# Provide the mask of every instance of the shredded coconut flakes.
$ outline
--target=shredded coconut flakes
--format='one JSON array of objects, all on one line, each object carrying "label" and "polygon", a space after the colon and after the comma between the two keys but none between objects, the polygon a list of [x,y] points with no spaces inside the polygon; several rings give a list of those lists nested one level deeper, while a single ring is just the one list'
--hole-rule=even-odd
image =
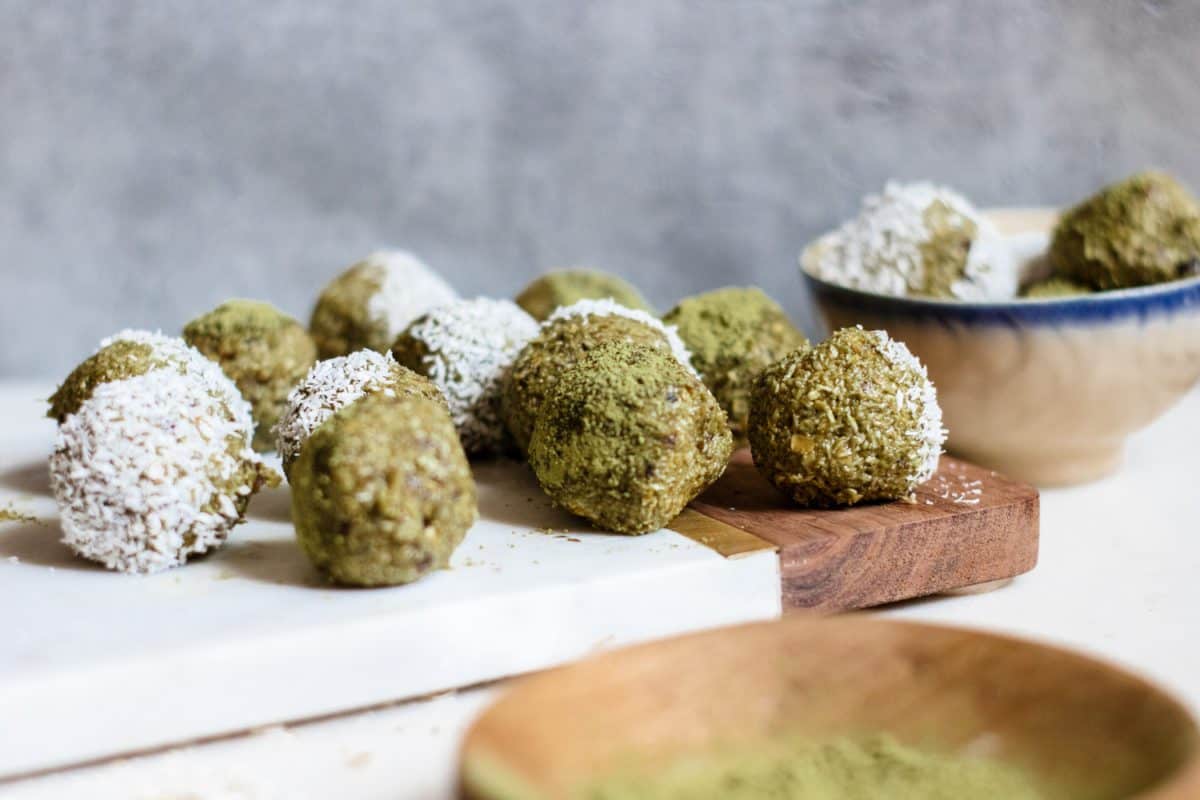
[{"label": "shredded coconut flakes", "polygon": [[926,482],[936,473],[947,432],[943,426],[942,415],[935,387],[929,378],[925,367],[911,352],[904,343],[893,339],[884,331],[878,330],[870,332],[878,339],[881,353],[890,363],[915,374],[918,378],[908,390],[896,398],[898,406],[906,405],[919,411],[919,421],[917,429],[907,434],[920,442],[918,451],[922,461],[922,467],[914,479],[914,485]]},{"label": "shredded coconut flakes", "polygon": [[432,310],[411,326],[406,334],[423,343],[427,351],[420,371],[439,388],[446,400],[464,448],[468,454],[485,454],[500,451],[505,440],[505,430],[500,414],[500,395],[504,378],[522,348],[538,333],[539,325],[531,316],[511,301],[479,297],[455,302]]},{"label": "shredded coconut flakes", "polygon": [[557,320],[575,317],[584,318],[591,316],[619,316],[643,323],[662,334],[666,340],[673,355],[692,374],[700,380],[700,376],[693,366],[691,360],[691,353],[678,334],[676,326],[666,324],[656,317],[642,310],[628,308],[609,298],[602,299],[584,299],[567,306],[559,306],[542,324],[543,329]]},{"label": "shredded coconut flakes", "polygon": [[363,261],[378,272],[380,287],[368,300],[367,312],[370,320],[382,322],[386,327],[388,340],[393,340],[415,319],[432,308],[458,300],[458,294],[443,278],[409,251],[375,251]]},{"label": "shredded coconut flakes", "polygon": [[[351,354],[318,362],[310,370],[302,382],[292,389],[287,398],[285,410],[275,428],[278,452],[285,464],[295,460],[307,440],[318,427],[336,412],[364,395],[385,385],[398,365],[390,352],[381,354],[370,350],[363,350]],[[393,394],[392,389],[384,387],[384,393]]]},{"label": "shredded coconut flakes", "polygon": [[233,499],[253,492],[251,485],[229,486],[246,464],[262,464],[249,445],[245,427],[232,415],[217,386],[167,367],[131,378],[102,384],[58,429],[55,450],[50,459],[50,478],[60,513],[64,543],[79,554],[117,571],[148,574],[184,563],[188,557],[218,547],[241,517]]}]

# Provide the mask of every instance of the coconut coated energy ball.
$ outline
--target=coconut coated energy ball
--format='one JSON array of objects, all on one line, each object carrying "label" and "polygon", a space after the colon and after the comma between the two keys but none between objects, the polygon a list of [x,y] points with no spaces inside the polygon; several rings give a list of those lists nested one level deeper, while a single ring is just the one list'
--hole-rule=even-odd
[{"label": "coconut coated energy ball", "polygon": [[190,557],[218,547],[241,518],[249,499],[261,486],[277,480],[251,448],[245,409],[235,409],[222,399],[227,389],[168,367],[97,385],[91,394],[58,428],[54,450],[49,462],[52,488],[59,508],[64,543],[81,556],[120,572],[151,573],[184,563]]},{"label": "coconut coated energy ball", "polygon": [[249,408],[234,385],[224,375],[220,368],[179,338],[148,331],[127,329],[103,340],[95,353],[76,367],[50,397],[48,416],[61,423],[87,400],[100,385],[141,375],[153,370],[168,367],[181,374],[197,378],[212,390],[221,393],[225,402],[239,414],[243,413],[247,431],[253,431]]},{"label": "coconut coated energy ball", "polygon": [[704,385],[675,358],[663,349],[621,341],[602,343],[564,373],[554,391],[547,396],[535,422],[529,449],[529,460],[541,486],[558,506],[587,519],[601,529],[626,534],[641,534],[660,529],[676,517],[689,502],[724,472],[733,448],[724,413]]},{"label": "coconut coated energy ball", "polygon": [[285,409],[288,393],[306,374],[316,359],[316,348],[306,330],[294,319],[269,304],[251,300],[232,299],[188,323],[183,330],[183,339],[220,366],[250,404],[256,427],[253,445],[259,451],[273,450],[275,443],[273,429]]},{"label": "coconut coated energy ball", "polygon": [[905,346],[882,331],[866,331],[860,327],[841,329],[815,347],[798,349],[762,371],[752,392],[748,434],[756,467],[771,483],[803,506],[828,507],[907,497],[936,471],[945,435],[935,390],[923,367]]},{"label": "coconut coated energy ball", "polygon": [[882,193],[865,197],[858,216],[816,242],[805,266],[814,276],[833,284],[885,294],[980,300],[1014,297],[1017,289],[1017,268],[1002,235],[964,197],[946,188],[927,183],[888,183]]},{"label": "coconut coated energy ball", "polygon": [[456,301],[432,310],[415,320],[396,340],[391,350],[399,363],[430,379],[444,396],[466,452],[473,457],[503,452],[511,444],[501,416],[501,393],[506,375],[522,349],[538,333],[538,324],[512,301],[484,298]]},{"label": "coconut coated energy ball", "polygon": [[692,354],[692,363],[727,415],[736,446],[744,445],[749,409],[749,398],[754,379],[762,369],[797,348],[807,344],[807,339],[791,322],[782,308],[757,287],[728,287],[687,298],[664,316],[664,322],[674,326]]},{"label": "coconut coated energy ball", "polygon": [[519,451],[526,454],[536,416],[545,398],[557,384],[563,372],[572,367],[586,354],[603,342],[620,341],[644,345],[668,352],[691,372],[691,356],[673,327],[644,312],[627,308],[610,299],[600,300],[583,300],[558,309],[543,323],[537,336],[520,352],[504,384],[501,403],[502,415]]},{"label": "coconut coated energy ball", "polygon": [[1200,207],[1186,189],[1168,175],[1158,172],[1143,172],[1112,185],[1065,213],[1055,228],[1049,255],[1052,268],[1057,275],[1097,290],[1122,289],[1200,275]]},{"label": "coconut coated energy ball", "polygon": [[404,251],[379,251],[347,269],[327,285],[319,297],[310,321],[310,331],[322,359],[332,358],[364,349],[385,352],[400,332],[415,318],[430,309],[457,299],[457,293],[445,280],[412,254]]},{"label": "coconut coated energy ball", "polygon": [[653,309],[637,289],[628,282],[617,276],[603,271],[587,269],[567,269],[548,273],[536,279],[518,294],[515,302],[538,321],[546,320],[557,308],[571,305],[581,300],[589,299],[594,300],[609,299],[625,307],[654,313]]},{"label": "coconut coated energy ball", "polygon": [[315,431],[292,470],[293,519],[300,546],[315,566],[336,583],[360,586],[379,586],[409,583],[446,564],[476,518],[476,491],[469,465],[445,406],[423,397],[376,394],[363,397],[334,414]]},{"label": "coconut coated energy ball", "polygon": [[318,362],[288,395],[285,409],[275,429],[276,448],[280,455],[284,471],[290,478],[292,467],[309,438],[317,428],[336,412],[365,395],[377,393],[396,397],[419,396],[445,408],[445,402],[439,390],[427,379],[399,365],[389,353],[380,354],[373,351],[363,350],[349,355]]}]

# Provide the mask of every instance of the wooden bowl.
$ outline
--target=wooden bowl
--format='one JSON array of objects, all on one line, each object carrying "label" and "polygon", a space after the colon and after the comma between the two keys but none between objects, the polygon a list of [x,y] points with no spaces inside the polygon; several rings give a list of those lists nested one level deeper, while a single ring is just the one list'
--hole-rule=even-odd
[{"label": "wooden bowl", "polygon": [[989,755],[1026,769],[1057,786],[1079,790],[1070,797],[1179,799],[1200,797],[1197,724],[1177,701],[1137,677],[1077,654],[1016,639],[965,630],[856,617],[830,619],[797,618],[707,632],[623,650],[523,680],[484,713],[468,733],[461,752],[460,778],[463,797],[515,800],[560,798],[636,757],[656,762],[719,743],[751,742],[782,733],[827,738],[885,732],[902,742]]}]

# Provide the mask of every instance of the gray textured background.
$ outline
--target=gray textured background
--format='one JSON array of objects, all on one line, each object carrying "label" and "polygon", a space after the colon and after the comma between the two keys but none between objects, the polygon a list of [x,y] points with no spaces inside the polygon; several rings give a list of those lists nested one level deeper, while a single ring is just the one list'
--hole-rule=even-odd
[{"label": "gray textured background", "polygon": [[116,327],[147,326],[170,330],[229,295],[263,297],[306,319],[313,298],[328,276],[383,243],[414,248],[466,293],[511,294],[543,267],[584,262],[632,276],[664,308],[682,294],[730,283],[759,282],[808,325],[793,258],[807,240],[853,211],[859,197],[891,176],[934,179],[955,185],[981,204],[1067,203],[1106,180],[1151,163],[1170,169],[1194,186],[1200,181],[1200,2],[767,2],[763,0],[513,0],[506,2],[357,0],[319,5],[301,0],[222,2],[0,0],[0,375],[59,375]]}]

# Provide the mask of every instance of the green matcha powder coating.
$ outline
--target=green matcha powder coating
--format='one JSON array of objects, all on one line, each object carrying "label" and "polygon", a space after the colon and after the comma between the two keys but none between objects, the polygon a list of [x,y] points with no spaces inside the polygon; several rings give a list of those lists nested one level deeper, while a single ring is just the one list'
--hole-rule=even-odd
[{"label": "green matcha powder coating", "polygon": [[476,490],[472,475],[452,421],[442,405],[419,396],[397,397],[377,393],[365,396],[337,412],[313,433],[291,471],[293,520],[301,548],[317,568],[335,582],[348,585],[375,586],[409,583],[446,564],[476,517]]},{"label": "green matcha powder coating", "polygon": [[1054,273],[1097,290],[1121,289],[1190,277],[1200,273],[1200,208],[1188,191],[1165,173],[1143,172],[1112,185],[1065,213],[1054,231],[1049,256]]},{"label": "green matcha powder coating", "polygon": [[535,419],[546,399],[554,390],[564,372],[577,364],[588,353],[604,342],[620,341],[648,346],[669,353],[670,345],[661,332],[639,321],[616,315],[582,315],[561,318],[543,327],[539,335],[522,350],[506,377],[501,399],[501,413],[519,451],[527,454]]},{"label": "green matcha powder coating", "polygon": [[1064,298],[1094,293],[1092,289],[1069,279],[1060,277],[1050,277],[1026,286],[1021,292],[1022,297],[1034,299]]},{"label": "green matcha powder coating", "polygon": [[311,316],[309,330],[321,359],[328,359],[365,349],[385,352],[391,344],[385,321],[371,318],[369,307],[370,298],[381,289],[383,278],[382,268],[375,264],[361,262],[350,267],[331,281],[320,294]]},{"label": "green matcha powder coating", "polygon": [[568,306],[580,300],[610,298],[624,307],[655,313],[647,301],[635,287],[619,277],[599,270],[581,269],[569,269],[548,273],[534,280],[515,297],[515,302],[536,320],[544,322],[559,306]]},{"label": "green matcha powder coating", "polygon": [[923,463],[919,438],[915,437],[924,408],[897,400],[925,378],[906,366],[893,364],[884,354],[876,334],[855,327],[839,330],[815,347],[799,349],[762,371],[753,391],[749,421],[749,439],[756,467],[774,485],[804,506],[827,507],[910,496]]},{"label": "green matcha powder coating", "polygon": [[733,447],[725,416],[711,393],[670,354],[651,347],[624,342],[605,342],[561,375],[555,391],[547,398],[535,422],[528,457],[541,486],[559,506],[615,533],[639,534],[657,530],[672,521],[689,501],[724,472]]},{"label": "green matcha powder coating", "polygon": [[1062,796],[1044,793],[1031,775],[1014,766],[997,761],[947,755],[903,745],[886,735],[817,743],[797,739],[768,743],[756,748],[732,748],[726,751],[679,758],[654,771],[634,768],[612,774],[570,794],[576,800],[1043,800]]},{"label": "green matcha powder coating", "polygon": [[793,350],[807,344],[807,339],[791,322],[782,308],[759,289],[730,287],[687,298],[664,316],[663,321],[676,327],[680,336],[691,352],[693,365],[727,414],[736,445],[744,445],[749,414],[749,399],[753,382],[761,370]]},{"label": "green matcha powder coating", "polygon": [[305,375],[316,359],[316,348],[310,336],[297,321],[269,304],[250,300],[234,299],[225,302],[212,311],[188,323],[183,330],[184,340],[220,366],[250,404],[256,427],[253,444],[256,450],[267,451],[274,449],[273,428],[285,409],[288,393]]},{"label": "green matcha powder coating", "polygon": [[165,360],[156,356],[150,345],[126,340],[117,340],[95,353],[77,366],[50,397],[47,415],[60,423],[77,411],[83,403],[91,397],[97,386],[109,382],[136,377],[169,365]]}]

